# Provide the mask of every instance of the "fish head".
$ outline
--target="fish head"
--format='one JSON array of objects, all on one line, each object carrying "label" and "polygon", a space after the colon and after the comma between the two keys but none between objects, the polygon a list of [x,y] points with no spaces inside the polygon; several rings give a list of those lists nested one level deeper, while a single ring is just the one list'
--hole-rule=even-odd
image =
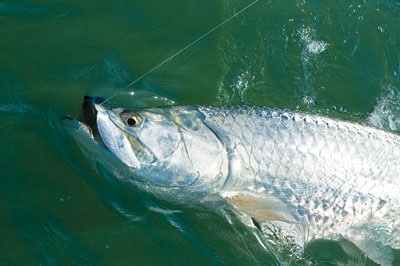
[{"label": "fish head", "polygon": [[167,187],[214,188],[222,186],[228,173],[228,156],[224,145],[213,131],[204,122],[205,116],[196,106],[178,106],[156,107],[133,110],[106,106],[101,98],[95,97],[85,97],[80,120],[86,126],[94,141],[101,143],[127,167],[131,168],[139,177],[144,179],[147,183],[161,187]]}]

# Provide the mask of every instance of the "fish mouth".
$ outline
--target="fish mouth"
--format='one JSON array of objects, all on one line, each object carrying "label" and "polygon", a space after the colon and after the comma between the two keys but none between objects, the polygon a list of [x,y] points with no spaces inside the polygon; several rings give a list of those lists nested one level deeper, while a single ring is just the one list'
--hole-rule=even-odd
[{"label": "fish mouth", "polygon": [[104,98],[100,97],[96,97],[84,96],[81,112],[79,116],[78,121],[85,125],[86,125],[95,141],[99,143],[103,143],[102,139],[100,135],[97,123],[97,111],[95,105],[102,104],[105,100]]},{"label": "fish mouth", "polygon": [[[79,123],[84,126],[82,128],[87,131],[95,142],[109,151],[117,157],[125,164],[132,168],[137,169],[141,166],[134,151],[140,152],[140,146],[134,138],[129,138],[129,136],[121,126],[116,122],[118,113],[113,112],[102,106],[106,99],[99,97],[84,96],[81,113],[78,119]],[[125,155],[130,154],[130,157]]]}]

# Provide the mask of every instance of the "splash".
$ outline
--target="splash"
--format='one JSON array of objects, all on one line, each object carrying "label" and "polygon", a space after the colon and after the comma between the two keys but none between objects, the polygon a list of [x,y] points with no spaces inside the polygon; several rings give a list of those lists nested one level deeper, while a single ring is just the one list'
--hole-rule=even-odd
[{"label": "splash", "polygon": [[313,87],[313,69],[315,69],[314,65],[318,62],[317,60],[317,56],[326,50],[329,44],[320,40],[315,40],[314,38],[315,32],[311,29],[304,26],[297,32],[304,47],[301,53],[300,59],[303,71],[304,79],[304,90],[303,103],[307,106],[313,105],[315,102],[315,93]]},{"label": "splash", "polygon": [[219,84],[218,88],[217,99],[220,104],[226,104],[230,103],[236,99],[238,99],[241,103],[245,103],[248,90],[251,86],[253,82],[256,78],[249,70],[245,70],[245,71],[241,73],[234,77],[229,86],[229,90],[226,90],[222,81]]},{"label": "splash", "polygon": [[397,88],[389,87],[387,91],[381,96],[373,110],[367,119],[368,123],[376,127],[396,131],[400,131],[400,92]]},{"label": "splash", "polygon": [[246,71],[237,76],[236,80],[235,81],[233,85],[232,83],[231,89],[238,94],[239,97],[241,102],[245,102],[247,92],[250,84],[249,83],[255,79],[255,76],[251,74],[249,70],[246,70]]},{"label": "splash", "polygon": [[314,40],[313,37],[314,33],[313,32],[310,28],[304,28],[298,31],[301,39],[304,43],[307,52],[311,54],[317,55],[323,52],[327,49],[328,45],[326,42],[318,40]]}]

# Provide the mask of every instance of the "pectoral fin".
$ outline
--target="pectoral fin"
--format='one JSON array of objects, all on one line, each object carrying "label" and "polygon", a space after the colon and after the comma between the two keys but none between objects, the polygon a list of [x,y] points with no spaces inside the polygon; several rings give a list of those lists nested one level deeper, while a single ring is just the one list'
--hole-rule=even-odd
[{"label": "pectoral fin", "polygon": [[262,197],[244,194],[238,194],[231,196],[227,196],[226,199],[230,205],[239,211],[246,213],[248,215],[259,224],[266,222],[277,221],[288,223],[297,223],[296,219],[293,216],[287,206],[282,203],[278,201]]},{"label": "pectoral fin", "polygon": [[[233,195],[226,195],[224,196],[228,203],[241,213],[243,213],[250,217],[253,224],[256,227],[261,231],[263,236],[270,247],[277,251],[277,254],[291,254],[289,260],[289,261],[300,257],[303,252],[306,235],[303,225],[296,215],[291,211],[287,205],[279,201],[260,196],[257,196],[249,194],[237,194]],[[241,220],[246,224],[245,220]]]}]

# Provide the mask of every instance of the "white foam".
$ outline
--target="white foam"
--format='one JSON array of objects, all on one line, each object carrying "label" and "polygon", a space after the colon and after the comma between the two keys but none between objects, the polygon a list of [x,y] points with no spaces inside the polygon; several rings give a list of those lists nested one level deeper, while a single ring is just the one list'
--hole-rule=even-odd
[{"label": "white foam", "polygon": [[307,44],[307,50],[311,53],[315,54],[319,54],[324,51],[325,51],[327,47],[327,43],[326,43],[322,41],[318,41],[312,40],[308,43]]},{"label": "white foam", "polygon": [[307,52],[315,55],[319,54],[323,52],[327,49],[328,45],[329,44],[323,41],[313,39],[313,31],[309,28],[304,28],[299,31],[300,39],[304,42]]},{"label": "white foam", "polygon": [[376,127],[397,131],[400,131],[400,94],[399,90],[395,88],[389,87],[386,93],[381,96],[373,110],[367,119],[368,123]]},{"label": "white foam", "polygon": [[233,85],[233,89],[239,96],[241,101],[244,102],[246,94],[248,90],[250,81],[255,79],[254,75],[253,77],[249,70],[246,70],[246,71],[237,76],[235,83]]}]

